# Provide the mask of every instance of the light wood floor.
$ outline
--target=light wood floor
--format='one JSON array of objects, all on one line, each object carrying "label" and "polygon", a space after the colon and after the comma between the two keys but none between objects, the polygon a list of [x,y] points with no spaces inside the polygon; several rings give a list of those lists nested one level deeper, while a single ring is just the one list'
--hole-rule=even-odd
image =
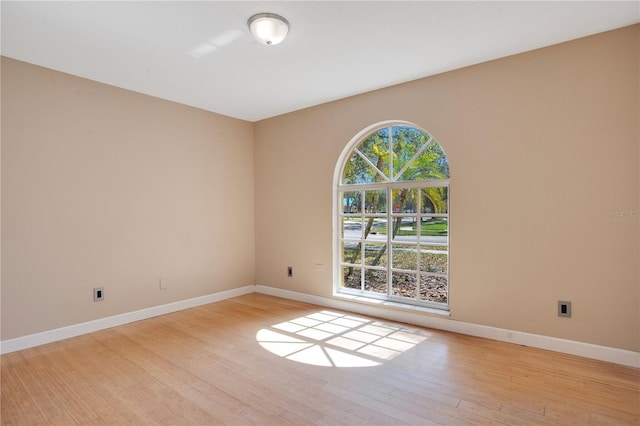
[{"label": "light wood floor", "polygon": [[541,424],[640,424],[640,375],[637,369],[488,340],[389,322],[258,294],[253,294],[1,356],[1,424],[37,425],[110,424],[162,424],[301,425],[492,424],[524,425]]}]

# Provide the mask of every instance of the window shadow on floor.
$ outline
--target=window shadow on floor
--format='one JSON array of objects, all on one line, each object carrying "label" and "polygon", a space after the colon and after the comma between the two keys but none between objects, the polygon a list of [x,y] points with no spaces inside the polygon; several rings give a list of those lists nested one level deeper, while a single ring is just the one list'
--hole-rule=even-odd
[{"label": "window shadow on floor", "polygon": [[256,335],[257,342],[265,349],[281,357],[294,361],[313,365],[331,367],[368,367],[380,365],[409,350],[430,337],[430,333],[424,330],[393,323],[325,310],[260,329]]}]

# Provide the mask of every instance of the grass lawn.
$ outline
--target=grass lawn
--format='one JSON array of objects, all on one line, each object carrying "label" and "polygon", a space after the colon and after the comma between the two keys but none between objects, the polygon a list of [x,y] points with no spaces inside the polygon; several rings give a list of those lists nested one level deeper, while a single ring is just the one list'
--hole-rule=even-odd
[{"label": "grass lawn", "polygon": [[[446,219],[436,218],[421,223],[420,234],[424,236],[448,236],[448,224]],[[416,236],[417,230],[414,223],[403,223],[398,232],[398,236]],[[379,232],[387,234],[387,226],[374,226],[374,229]]]}]

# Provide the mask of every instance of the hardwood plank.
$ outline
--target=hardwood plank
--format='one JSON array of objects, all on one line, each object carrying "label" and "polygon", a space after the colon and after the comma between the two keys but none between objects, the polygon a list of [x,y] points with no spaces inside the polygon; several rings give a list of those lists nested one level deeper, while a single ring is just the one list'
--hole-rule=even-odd
[{"label": "hardwood plank", "polygon": [[[0,404],[3,424],[11,425],[16,424],[34,424],[32,425],[46,424],[46,420],[32,396],[32,392],[38,393],[35,389],[31,392],[29,386],[25,384],[21,377],[24,370],[20,353],[13,353],[2,356],[1,382],[2,390],[2,404]],[[39,385],[34,383],[32,389]]]},{"label": "hardwood plank", "polygon": [[[86,424],[261,425],[395,425],[418,424],[473,425],[640,424],[640,370],[632,368],[479,338],[406,325],[259,294],[252,294],[1,356],[1,424],[58,425]],[[341,359],[378,364],[370,367],[338,367],[305,364],[313,353],[314,361],[338,366]],[[290,352],[272,353],[264,347],[287,348],[286,340],[298,341],[296,361],[287,358]],[[262,346],[257,337],[261,330],[276,340]]]}]

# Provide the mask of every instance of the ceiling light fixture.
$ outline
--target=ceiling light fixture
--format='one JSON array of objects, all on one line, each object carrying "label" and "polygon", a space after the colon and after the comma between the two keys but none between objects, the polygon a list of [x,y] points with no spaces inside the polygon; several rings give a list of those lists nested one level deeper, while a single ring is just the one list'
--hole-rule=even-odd
[{"label": "ceiling light fixture", "polygon": [[268,13],[259,13],[249,18],[248,25],[255,38],[260,42],[267,45],[276,45],[283,41],[289,30],[289,22],[284,18],[276,14]]}]

